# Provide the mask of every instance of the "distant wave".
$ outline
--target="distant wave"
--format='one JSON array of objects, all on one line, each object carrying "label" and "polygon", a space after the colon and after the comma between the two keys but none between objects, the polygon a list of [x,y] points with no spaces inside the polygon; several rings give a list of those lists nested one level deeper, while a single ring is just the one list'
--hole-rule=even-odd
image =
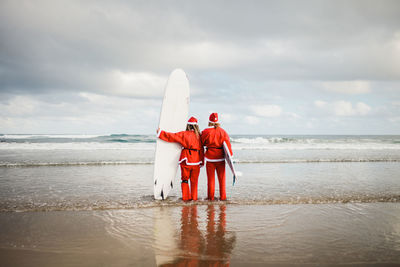
[{"label": "distant wave", "polygon": [[[106,142],[71,142],[57,143],[35,142],[0,142],[0,150],[105,150],[109,149],[116,150],[155,150],[155,142],[151,141],[138,141],[119,139],[110,139]],[[234,150],[294,150],[400,150],[400,144],[293,144],[289,143],[285,144],[274,144],[270,145],[256,144],[251,145],[247,144],[233,143],[232,146]]]},{"label": "distant wave", "polygon": [[103,143],[112,142],[135,143],[155,143],[156,139],[156,135],[139,135],[117,134],[112,134],[110,135],[0,135],[0,141],[4,143],[68,143],[77,143],[84,142]]},{"label": "distant wave", "polygon": [[5,140],[10,139],[49,139],[53,138],[54,139],[87,139],[94,138],[102,136],[103,135],[70,135],[62,134],[56,135],[36,134],[28,134],[30,135],[24,134],[2,134],[4,135],[0,135],[0,138]]},{"label": "distant wave", "polygon": [[285,159],[279,160],[234,160],[234,163],[239,164],[261,163],[323,163],[325,162],[330,163],[351,162],[400,162],[400,158],[393,159],[389,158],[385,158],[379,159],[380,158],[368,159],[354,159],[348,158],[350,159],[293,159],[283,160]]},{"label": "distant wave", "polygon": [[377,143],[396,144],[400,143],[400,136],[347,136],[334,135],[330,136],[267,136],[231,136],[231,143],[256,144],[280,144],[284,143],[303,144],[313,144],[324,143],[335,144],[358,143]]},{"label": "distant wave", "polygon": [[[232,135],[231,139],[234,150],[400,150],[400,136],[249,136],[242,136]],[[58,149],[138,149],[154,149],[157,138],[153,135],[109,134],[111,135],[0,135],[0,149],[41,149],[45,150]]]},{"label": "distant wave", "polygon": [[370,144],[363,145],[355,144],[337,144],[339,145],[331,144],[318,144],[306,145],[302,144],[294,145],[272,145],[266,146],[268,145],[260,146],[262,145],[252,146],[232,144],[232,148],[235,150],[400,150],[400,145],[392,146],[394,145]]},{"label": "distant wave", "polygon": [[266,144],[285,143],[294,143],[298,141],[298,139],[293,138],[275,137],[271,137],[267,138],[263,137],[255,137],[251,138],[242,137],[238,138],[233,138],[231,139],[232,143],[236,143],[253,144]]},{"label": "distant wave", "polygon": [[328,136],[326,137],[250,137],[233,137],[231,140],[235,149],[240,150],[308,150],[312,149],[317,150],[350,150],[366,150],[370,149],[375,150],[400,150],[400,136],[390,137],[385,136],[367,137],[361,137],[355,136],[345,138],[340,136]]},{"label": "distant wave", "polygon": [[[195,205],[209,205],[210,201],[206,200],[201,200],[194,202],[184,202],[180,199],[176,197],[169,197],[166,201],[154,200],[153,196],[144,196],[134,201],[110,201],[80,202],[67,201],[44,203],[39,202],[21,203],[4,202],[0,204],[0,212],[30,212],[53,211],[76,211],[99,210],[134,209],[160,207],[175,207]],[[214,201],[210,203],[217,205],[293,205],[314,204],[329,204],[352,203],[375,203],[379,202],[396,203],[400,203],[400,195],[393,194],[371,195],[361,195],[337,197],[303,197],[259,199],[233,199],[226,201]]]},{"label": "distant wave", "polygon": [[[111,161],[79,162],[34,162],[2,163],[0,161],[0,168],[33,167],[37,167],[66,166],[92,166],[115,165],[150,165],[155,163],[152,159],[147,161]],[[400,158],[388,158],[362,159],[348,159],[298,159],[264,160],[245,160],[235,159],[234,164],[279,164],[312,163],[330,163],[363,162],[400,162]]]},{"label": "distant wave", "polygon": [[128,140],[124,139],[111,139],[108,141],[114,142],[118,142],[125,143],[130,142]]},{"label": "distant wave", "polygon": [[152,164],[155,162],[153,161],[139,161],[135,162],[125,161],[102,161],[100,162],[42,162],[32,163],[30,162],[26,163],[22,162],[18,163],[0,163],[0,167],[7,167],[11,168],[16,167],[41,167],[62,166],[92,166],[113,165],[147,165]]},{"label": "distant wave", "polygon": [[54,143],[38,142],[34,143],[22,142],[6,142],[0,143],[0,150],[155,150],[155,143],[137,142],[136,143],[130,142],[132,143],[122,141],[118,141],[98,142],[74,142]]}]

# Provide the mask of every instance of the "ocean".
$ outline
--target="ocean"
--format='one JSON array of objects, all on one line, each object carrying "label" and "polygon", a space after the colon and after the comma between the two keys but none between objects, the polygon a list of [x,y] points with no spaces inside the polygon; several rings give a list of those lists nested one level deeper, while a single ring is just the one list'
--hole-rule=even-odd
[{"label": "ocean", "polygon": [[4,135],[0,136],[0,263],[7,266],[69,266],[78,264],[84,266],[125,266],[224,265],[241,266],[344,265],[400,265],[400,136],[355,136],[333,135],[299,136],[272,135],[231,135],[236,169],[243,173],[233,186],[232,177],[227,167],[227,201],[206,201],[207,187],[205,169],[201,170],[199,181],[199,201],[186,203],[181,200],[178,170],[175,187],[166,201],[156,201],[153,197],[153,167],[156,136],[152,135],[130,135],[124,134],[94,135]]}]

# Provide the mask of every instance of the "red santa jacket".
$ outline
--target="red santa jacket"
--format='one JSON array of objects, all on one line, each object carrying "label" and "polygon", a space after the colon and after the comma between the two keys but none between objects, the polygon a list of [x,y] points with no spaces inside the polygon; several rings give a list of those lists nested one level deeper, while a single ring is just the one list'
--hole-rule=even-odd
[{"label": "red santa jacket", "polygon": [[206,146],[206,150],[205,157],[206,161],[214,162],[223,161],[224,157],[223,142],[226,142],[229,149],[231,155],[233,155],[229,136],[223,128],[219,127],[216,128],[212,127],[204,129],[201,135],[201,138],[203,146]]},{"label": "red santa jacket", "polygon": [[180,164],[193,165],[199,165],[204,163],[204,154],[203,147],[201,143],[201,139],[197,137],[194,131],[184,131],[176,133],[171,133],[161,130],[160,130],[159,134],[159,138],[165,141],[170,142],[174,142],[178,143],[182,146],[182,150],[179,161]]}]

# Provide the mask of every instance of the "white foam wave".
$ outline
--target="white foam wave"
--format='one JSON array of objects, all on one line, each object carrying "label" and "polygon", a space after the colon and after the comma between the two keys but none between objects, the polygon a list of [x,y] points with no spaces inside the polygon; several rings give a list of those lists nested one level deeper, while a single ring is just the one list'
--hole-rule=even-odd
[{"label": "white foam wave", "polygon": [[[34,143],[24,142],[20,143],[14,142],[0,142],[0,150],[155,150],[155,143],[146,142],[130,143],[126,143],[112,142],[108,143],[94,142],[79,142],[57,143]],[[232,143],[233,150],[311,150],[400,150],[400,144],[365,143],[351,143],[343,144],[327,143],[293,144],[289,143],[273,144],[248,144]]]},{"label": "white foam wave", "polygon": [[251,145],[245,144],[246,145],[240,144],[232,144],[233,150],[400,150],[400,144],[384,144],[378,143],[372,144],[374,143],[364,144],[341,144],[321,143],[319,144],[272,144],[268,145],[262,144],[255,144]]},{"label": "white foam wave", "polygon": [[[29,167],[46,167],[59,166],[63,167],[72,166],[90,166],[113,165],[149,165],[154,164],[154,160],[140,160],[136,161],[91,161],[73,162],[75,161],[67,162],[0,162],[0,168],[6,168]],[[363,162],[400,162],[400,158],[359,158],[361,159],[353,158],[349,158],[345,159],[296,159],[260,160],[252,160],[242,159],[244,160],[236,159],[234,164],[280,164],[313,163],[330,163]],[[243,175],[239,172],[237,172],[238,177],[239,176]]]},{"label": "white foam wave", "polygon": [[[0,138],[0,150],[5,149],[54,150],[62,150],[66,149],[75,150],[96,150],[113,149],[118,150],[122,149],[141,150],[155,150],[154,136],[92,135],[2,135]],[[400,150],[400,137],[389,138],[384,136],[375,138],[361,137],[308,137],[263,137],[260,136],[256,137],[234,137],[231,139],[234,150]],[[68,140],[62,140],[63,138]]]},{"label": "white foam wave", "polygon": [[99,161],[97,162],[35,162],[37,163],[29,162],[7,163],[0,163],[0,167],[6,167],[10,168],[17,167],[46,167],[59,166],[63,167],[72,166],[91,166],[112,165],[145,165],[154,164],[154,161]]},{"label": "white foam wave", "polygon": [[54,143],[16,143],[0,142],[0,150],[155,150],[155,143],[111,143],[89,142],[84,142]]},{"label": "white foam wave", "polygon": [[4,134],[6,135],[1,135],[0,138],[7,139],[27,139],[46,138],[51,138],[58,139],[56,138],[76,139],[86,139],[100,137],[105,135],[93,135],[77,134],[73,135],[61,134],[54,134],[56,135],[48,134],[50,135],[44,134],[30,134],[26,135],[20,134]]},{"label": "white foam wave", "polygon": [[334,139],[314,138],[268,137],[270,138],[262,137],[251,138],[243,137],[241,138],[231,138],[232,144],[234,150],[326,150],[330,149],[335,150],[400,150],[400,142],[393,142],[397,140],[383,140],[367,138],[359,138],[361,139],[353,138]]},{"label": "white foam wave", "polygon": [[337,159],[290,159],[284,160],[286,159],[272,160],[236,160],[233,162],[237,164],[266,163],[319,163],[337,163],[344,162],[342,163],[349,162],[400,162],[400,158],[341,158]]},{"label": "white foam wave", "polygon": [[263,138],[265,137],[257,137],[255,138],[232,138],[231,141],[236,143],[253,144],[269,144],[278,143],[287,142],[291,139],[279,137]]}]

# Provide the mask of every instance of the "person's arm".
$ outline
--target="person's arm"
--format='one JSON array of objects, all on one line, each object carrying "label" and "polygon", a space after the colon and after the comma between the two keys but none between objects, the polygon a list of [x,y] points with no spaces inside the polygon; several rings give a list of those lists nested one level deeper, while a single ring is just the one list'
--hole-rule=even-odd
[{"label": "person's arm", "polygon": [[174,142],[178,143],[182,145],[183,144],[184,136],[184,131],[176,133],[171,133],[161,130],[159,130],[158,135],[159,138],[165,141],[170,142]]},{"label": "person's arm", "polygon": [[200,165],[201,167],[204,166],[205,162],[204,161],[204,148],[202,140],[200,139],[201,148],[200,149],[200,159],[202,163]]},{"label": "person's arm", "polygon": [[204,130],[203,133],[202,131],[200,135],[201,143],[203,147],[206,146],[205,143],[205,137]]}]

